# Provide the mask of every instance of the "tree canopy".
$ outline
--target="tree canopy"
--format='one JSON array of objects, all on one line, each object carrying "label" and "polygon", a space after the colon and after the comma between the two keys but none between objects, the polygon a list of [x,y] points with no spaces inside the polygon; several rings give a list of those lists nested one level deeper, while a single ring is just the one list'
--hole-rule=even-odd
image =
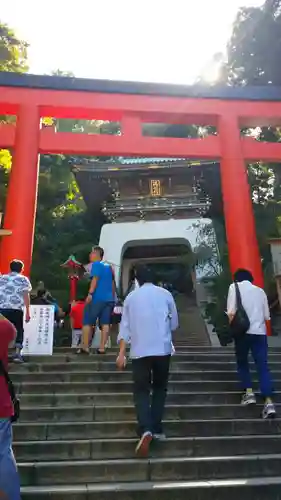
[{"label": "tree canopy", "polygon": [[[11,28],[0,21],[0,71],[5,71],[18,72],[22,73],[27,71],[28,67],[27,51],[28,45],[25,41],[19,39]],[[5,189],[3,189],[7,183],[7,178],[6,173],[11,167],[11,153],[7,150],[0,150],[0,169],[1,167],[0,176],[0,208],[2,211],[5,194]],[[15,117],[10,117],[0,116],[0,122],[13,122]]]},{"label": "tree canopy", "polygon": [[27,50],[28,44],[24,41],[18,38],[13,30],[5,24],[0,22],[0,71],[23,72],[27,71],[28,67],[27,58]]},{"label": "tree canopy", "polygon": [[223,72],[223,77],[230,85],[281,85],[281,73],[279,69],[279,62],[281,58],[281,0],[266,0],[264,4],[260,7],[241,8],[238,13],[233,27],[233,31],[228,44],[227,55],[227,62]]}]

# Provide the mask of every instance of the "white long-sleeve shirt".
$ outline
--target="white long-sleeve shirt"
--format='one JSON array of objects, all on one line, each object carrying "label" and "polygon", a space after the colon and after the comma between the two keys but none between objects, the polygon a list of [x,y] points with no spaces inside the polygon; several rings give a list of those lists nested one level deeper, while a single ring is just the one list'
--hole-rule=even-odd
[{"label": "white long-sleeve shirt", "polygon": [[122,318],[118,338],[118,342],[123,339],[126,343],[130,342],[131,346],[130,357],[135,358],[150,356],[159,356],[172,354],[174,350],[172,342],[172,331],[176,330],[178,326],[178,315],[175,303],[172,294],[164,289],[148,283],[135,290],[125,299]]},{"label": "white long-sleeve shirt", "polygon": [[[265,321],[270,319],[270,315],[267,297],[264,290],[254,285],[248,281],[243,281],[238,283],[242,304],[248,316],[250,323],[250,327],[247,334],[266,335],[266,325]],[[229,288],[227,303],[227,313],[231,315],[235,314],[237,305],[236,300],[236,294],[235,285],[231,284]]]}]

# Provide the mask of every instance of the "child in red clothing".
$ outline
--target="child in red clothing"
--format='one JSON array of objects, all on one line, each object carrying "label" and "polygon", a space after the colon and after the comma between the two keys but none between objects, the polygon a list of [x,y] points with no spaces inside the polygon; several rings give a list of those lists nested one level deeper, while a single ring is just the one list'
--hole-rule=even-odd
[{"label": "child in red clothing", "polygon": [[77,299],[79,300],[73,302],[71,306],[70,314],[70,318],[72,331],[72,343],[71,347],[74,348],[78,347],[80,345],[81,341],[82,334],[83,318],[85,303],[85,301],[81,299]]}]

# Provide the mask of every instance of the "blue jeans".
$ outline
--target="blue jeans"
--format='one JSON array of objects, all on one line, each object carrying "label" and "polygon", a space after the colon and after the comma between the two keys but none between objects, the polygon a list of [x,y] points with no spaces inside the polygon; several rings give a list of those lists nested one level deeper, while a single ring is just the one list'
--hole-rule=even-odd
[{"label": "blue jeans", "polygon": [[0,419],[0,499],[11,500],[20,500],[20,480],[17,468],[12,449],[12,426],[9,419]]},{"label": "blue jeans", "polygon": [[237,369],[243,390],[252,388],[252,384],[249,366],[249,351],[251,351],[257,370],[259,380],[260,390],[263,397],[272,397],[273,387],[270,372],[268,366],[267,354],[268,350],[267,339],[266,335],[261,335],[247,334],[235,340],[235,346],[237,365]]}]

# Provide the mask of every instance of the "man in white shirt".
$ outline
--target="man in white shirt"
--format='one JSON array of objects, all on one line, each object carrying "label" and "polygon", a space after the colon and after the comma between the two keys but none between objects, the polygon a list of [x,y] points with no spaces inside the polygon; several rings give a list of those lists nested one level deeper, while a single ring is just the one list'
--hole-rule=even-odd
[{"label": "man in white shirt", "polygon": [[[234,281],[238,283],[242,304],[249,318],[250,326],[246,334],[240,336],[235,338],[235,348],[238,373],[244,392],[241,403],[243,405],[256,404],[256,399],[253,391],[248,359],[249,351],[251,351],[257,369],[261,393],[265,400],[264,408],[261,417],[266,418],[275,416],[276,412],[272,399],[273,388],[267,358],[268,353],[266,323],[270,319],[270,315],[267,297],[263,289],[253,285],[253,276],[248,270],[240,269],[234,273]],[[231,284],[229,288],[227,303],[227,312],[230,322],[231,322],[236,312],[236,294],[235,285]]]},{"label": "man in white shirt", "polygon": [[24,331],[23,322],[23,311],[25,306],[26,312],[25,322],[30,322],[30,293],[32,288],[29,279],[23,275],[24,265],[22,261],[18,260],[13,260],[10,264],[10,274],[5,274],[0,276],[0,313],[15,326],[17,333],[15,345],[16,349],[16,353],[14,359],[15,362],[23,362],[23,359],[21,355],[21,351],[23,346]]},{"label": "man in white shirt", "polygon": [[[138,432],[140,439],[136,448],[137,456],[147,456],[152,438],[160,440],[165,438],[163,433],[162,422],[166,397],[169,373],[170,358],[174,350],[172,342],[172,333],[178,326],[178,315],[174,300],[170,292],[153,284],[150,270],[144,266],[136,268],[136,278],[140,286],[126,297],[125,301],[118,339],[120,350],[116,365],[121,369],[126,365],[126,344],[130,342],[130,356],[132,360],[134,400],[139,428]],[[150,405],[151,385],[152,387],[152,397]]]}]

